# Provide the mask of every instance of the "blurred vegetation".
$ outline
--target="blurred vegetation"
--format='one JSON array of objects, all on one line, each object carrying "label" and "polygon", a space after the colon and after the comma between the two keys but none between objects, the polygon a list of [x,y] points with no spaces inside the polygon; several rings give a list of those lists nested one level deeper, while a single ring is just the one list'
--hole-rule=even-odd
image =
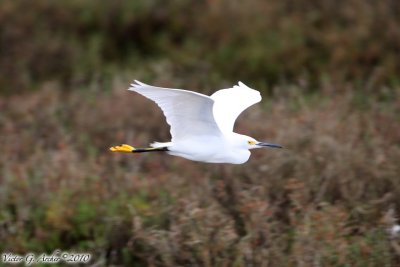
[{"label": "blurred vegetation", "polygon": [[188,77],[188,81],[200,75],[213,85],[222,80],[229,81],[239,79],[252,81],[255,86],[263,89],[281,83],[296,83],[302,79],[308,82],[308,90],[318,90],[321,83],[327,82],[335,85],[350,82],[361,88],[368,86],[378,91],[384,86],[399,86],[400,60],[400,5],[397,1],[383,0],[378,2],[361,0],[341,1],[324,0],[320,1],[267,1],[251,0],[246,2],[222,0],[194,1],[182,0],[166,1],[107,1],[100,3],[93,0],[80,1],[76,0],[63,1],[40,0],[29,2],[17,0],[0,2],[1,37],[0,42],[0,92],[10,93],[33,89],[41,82],[55,80],[64,88],[78,88],[95,80],[103,81],[124,70],[146,69],[144,76],[149,79],[157,76],[152,67],[159,64],[168,64],[175,75]]},{"label": "blurred vegetation", "polygon": [[[352,0],[344,1],[270,1],[252,0],[244,2],[223,0],[193,1],[144,1],[45,0],[29,1],[0,1],[0,173],[0,251],[50,253],[56,249],[92,253],[94,266],[400,266],[400,237],[390,234],[388,229],[399,222],[397,216],[400,212],[400,95],[398,74],[400,70],[400,3],[391,0],[373,1]],[[186,88],[207,93],[231,85],[239,80],[262,91],[265,100],[241,115],[235,130],[263,140],[282,144],[286,149],[279,151],[253,151],[250,162],[239,166],[203,164],[161,154],[117,155],[108,153],[108,147],[120,143],[143,145],[154,140],[169,141],[168,126],[155,104],[125,90],[133,78],[157,85]]]}]

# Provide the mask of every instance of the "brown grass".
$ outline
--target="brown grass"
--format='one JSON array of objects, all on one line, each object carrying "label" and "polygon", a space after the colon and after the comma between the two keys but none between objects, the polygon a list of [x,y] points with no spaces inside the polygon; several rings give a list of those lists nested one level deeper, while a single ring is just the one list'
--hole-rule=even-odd
[{"label": "brown grass", "polygon": [[240,166],[204,164],[160,154],[122,155],[109,153],[108,146],[125,142],[142,146],[153,140],[168,141],[168,128],[156,106],[142,97],[125,90],[126,84],[115,79],[111,92],[101,92],[95,89],[80,92],[62,93],[49,84],[36,93],[1,98],[0,193],[0,250],[18,253],[52,251],[56,248],[93,252],[94,261],[104,264],[151,266],[396,266],[400,261],[386,230],[395,220],[384,219],[392,207],[398,213],[400,189],[398,181],[400,170],[400,124],[397,115],[400,109],[400,101],[378,102],[349,93],[331,97],[324,95],[303,97],[298,86],[276,88],[276,95],[243,114],[235,128],[259,139],[284,144],[285,150],[255,150],[250,161]]},{"label": "brown grass", "polygon": [[[371,1],[358,0],[336,1],[235,1],[229,0],[179,1],[109,1],[43,0],[31,1],[0,1],[0,201],[0,253],[52,252],[57,248],[70,251],[91,252],[95,266],[400,266],[400,241],[398,236],[390,236],[387,229],[397,223],[400,212],[400,106],[399,73],[400,29],[399,4],[393,0]],[[186,88],[204,93],[230,86],[239,79],[262,92],[264,101],[242,114],[236,126],[237,131],[259,139],[285,145],[283,150],[256,150],[247,164],[238,166],[197,163],[162,154],[126,155],[111,154],[108,150],[110,146],[125,143],[141,146],[153,141],[169,141],[168,126],[157,106],[142,97],[125,90],[133,78],[157,85]]]}]

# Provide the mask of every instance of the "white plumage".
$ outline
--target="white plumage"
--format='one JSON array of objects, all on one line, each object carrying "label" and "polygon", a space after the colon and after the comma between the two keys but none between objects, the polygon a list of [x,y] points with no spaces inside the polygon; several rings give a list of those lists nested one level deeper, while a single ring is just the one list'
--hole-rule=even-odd
[{"label": "white plumage", "polygon": [[214,119],[213,114],[213,110],[214,100],[207,96],[199,93],[184,90],[164,88],[147,85],[138,81],[135,81],[136,83],[131,84],[130,91],[134,91],[154,101],[162,110],[166,118],[167,122],[171,127],[172,142],[195,136],[207,135],[211,132],[218,133],[219,129],[217,124]]},{"label": "white plumage", "polygon": [[112,147],[111,150],[117,152],[134,152],[165,151],[170,154],[186,158],[192,160],[213,163],[225,163],[240,164],[246,162],[250,156],[250,149],[264,147],[269,147],[280,148],[281,146],[257,141],[251,137],[235,133],[233,131],[234,124],[237,117],[247,108],[252,105],[261,101],[261,94],[256,90],[252,89],[240,82],[232,88],[219,90],[210,96],[186,90],[156,87],[135,81],[128,90],[138,93],[154,101],[162,110],[166,118],[167,122],[171,127],[171,134],[172,138],[170,142],[161,143],[157,142],[151,144],[152,148],[137,149],[126,145]]},{"label": "white plumage", "polygon": [[213,112],[214,118],[222,132],[233,132],[234,124],[238,116],[246,109],[252,105],[261,101],[261,97],[260,93],[256,90],[250,88],[241,82],[239,82],[238,85],[233,86],[233,88],[223,89],[218,91],[211,95],[211,97],[214,101]]}]

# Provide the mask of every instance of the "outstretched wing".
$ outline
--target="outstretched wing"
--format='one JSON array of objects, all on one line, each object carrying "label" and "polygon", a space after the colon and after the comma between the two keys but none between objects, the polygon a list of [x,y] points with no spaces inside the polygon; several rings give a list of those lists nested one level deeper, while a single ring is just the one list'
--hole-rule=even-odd
[{"label": "outstretched wing", "polygon": [[222,132],[232,132],[234,125],[235,121],[240,114],[246,109],[252,105],[261,101],[261,96],[259,91],[250,88],[241,82],[239,82],[238,85],[233,86],[233,88],[223,89],[216,92],[210,97],[215,101],[213,109],[214,118],[220,128]]},{"label": "outstretched wing", "polygon": [[128,90],[134,91],[154,101],[162,110],[166,118],[167,123],[171,126],[171,131],[172,141],[176,141],[180,139],[192,136],[211,135],[220,136],[221,132],[217,124],[214,119],[213,110],[214,100],[208,96],[198,93],[190,91],[178,89],[164,88],[148,85],[138,81],[135,81]]}]

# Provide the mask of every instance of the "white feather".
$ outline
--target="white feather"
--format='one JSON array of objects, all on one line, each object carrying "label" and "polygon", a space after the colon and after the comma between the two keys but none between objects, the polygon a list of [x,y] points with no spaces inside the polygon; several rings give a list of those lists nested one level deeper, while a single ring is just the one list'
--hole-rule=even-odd
[{"label": "white feather", "polygon": [[154,142],[150,144],[150,147],[157,148],[168,147],[172,145],[172,142]]},{"label": "white feather", "polygon": [[172,142],[174,142],[195,136],[196,137],[212,134],[217,136],[221,136],[220,130],[214,119],[213,110],[214,100],[208,96],[198,93],[190,91],[178,89],[164,88],[148,85],[138,81],[135,81],[128,90],[134,91],[154,101],[162,110],[166,118],[167,122],[171,127]]},{"label": "white feather", "polygon": [[211,97],[215,102],[213,109],[214,118],[220,128],[222,132],[233,132],[234,124],[238,116],[246,109],[252,105],[261,101],[261,97],[260,92],[251,88],[247,86],[241,82],[239,82],[238,85],[233,86],[233,88],[223,89],[218,91],[211,95]]}]

